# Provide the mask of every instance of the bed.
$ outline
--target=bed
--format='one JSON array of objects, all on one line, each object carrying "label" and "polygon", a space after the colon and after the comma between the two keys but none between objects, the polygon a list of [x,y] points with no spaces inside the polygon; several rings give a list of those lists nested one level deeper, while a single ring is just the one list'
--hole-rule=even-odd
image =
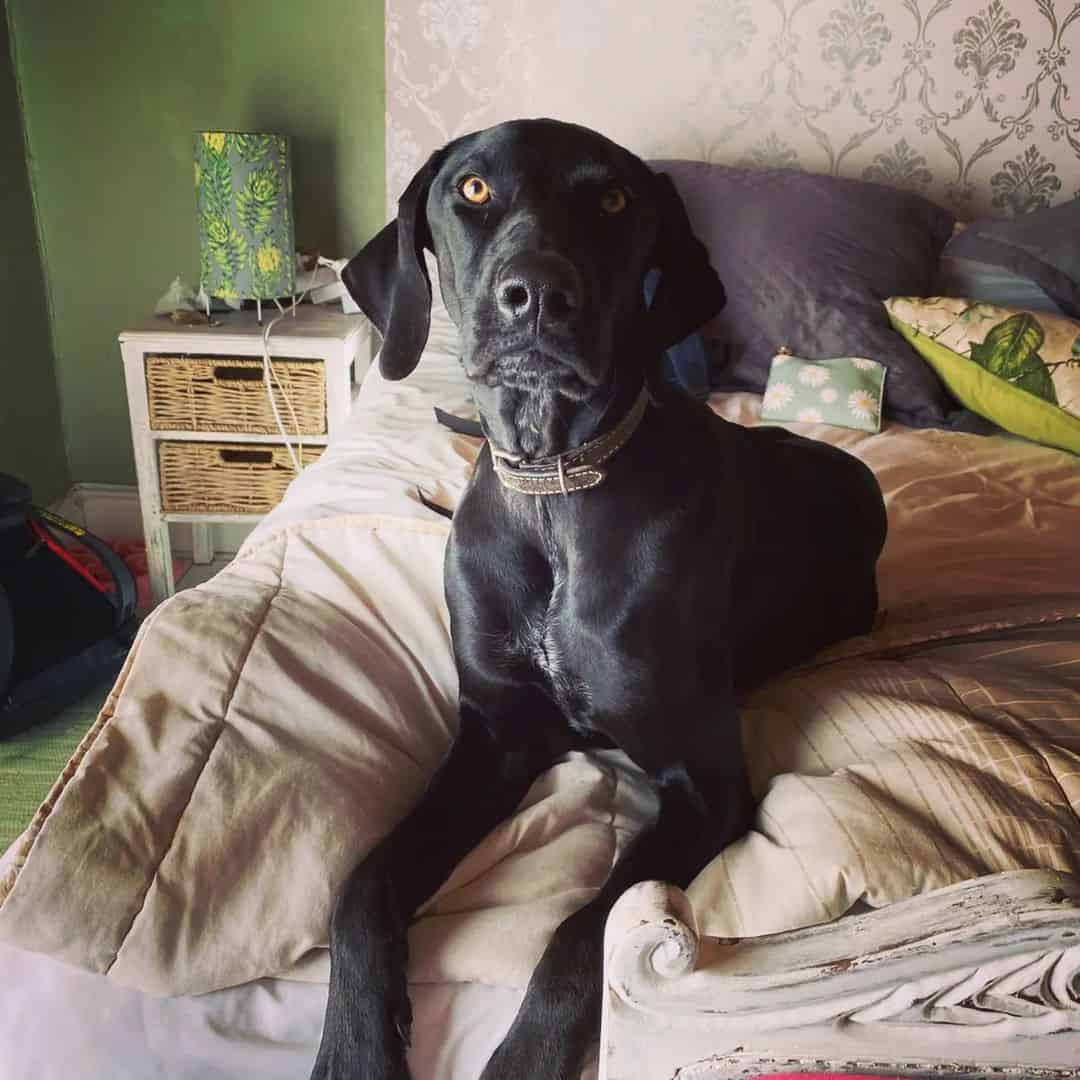
[{"label": "bed", "polygon": [[[467,416],[466,386],[454,360],[452,327],[441,313],[417,377],[399,385],[368,373],[344,439],[301,477],[224,573],[154,612],[101,716],[23,840],[5,855],[0,930],[12,994],[0,1022],[15,1075],[47,1075],[60,1049],[76,1055],[82,1076],[111,1075],[117,1045],[138,1071],[153,1060],[163,1075],[239,1075],[256,1059],[264,1075],[297,1075],[315,1049],[325,994],[325,924],[335,881],[416,794],[452,731],[454,678],[446,640],[439,562],[448,527],[417,496],[454,506],[477,444],[437,425],[433,405]],[[870,993],[952,975],[957,986],[987,957],[1016,956],[1015,970],[1066,995],[1053,1014],[1075,1017],[1075,910],[1077,701],[1078,610],[1071,524],[1080,502],[1080,475],[1071,456],[1014,439],[889,426],[881,436],[818,428],[873,464],[888,493],[894,528],[881,570],[886,623],[867,640],[847,643],[755,698],[745,721],[761,809],[757,831],[731,847],[683,895],[643,887],[613,913],[609,944],[607,1076],[673,1075],[641,1068],[641,1045],[694,1049],[695,1061],[726,1049],[708,1023],[718,1001],[764,1000],[785,1022],[758,1025],[783,1059],[798,1057],[791,1013],[817,999],[845,1003],[828,981],[868,981],[851,940],[881,942]],[[529,971],[553,926],[595,888],[632,831],[650,818],[651,798],[630,765],[610,752],[593,761],[578,755],[539,782],[517,815],[464,862],[414,927],[412,981],[418,995],[417,1076],[471,1076],[510,1019]],[[818,926],[777,940],[778,985],[762,987],[760,934]],[[712,400],[727,416],[753,423],[759,397],[732,393]],[[739,1023],[736,1044],[749,1062],[770,1060]],[[866,927],[830,923],[861,900],[883,910],[857,916]],[[920,907],[901,923],[891,903],[921,892]],[[1076,1035],[1061,1034],[1060,1066],[1076,1061]],[[847,1060],[838,1048],[814,1041],[814,1059]],[[1020,1013],[1039,1011],[1023,986],[1011,997]],[[937,891],[971,880],[980,878],[987,893]],[[850,1056],[903,1065],[882,1047]],[[979,590],[1015,596],[987,612]],[[1053,1037],[1029,1041],[1053,1059]],[[754,993],[728,987],[744,977]],[[898,858],[898,832],[911,849]]]},{"label": "bed", "polygon": [[[1080,566],[1080,470],[1077,455],[977,424],[971,416],[925,417],[941,384],[903,351],[908,409],[877,433],[791,420],[793,429],[844,447],[874,469],[889,502],[890,534],[880,568],[883,617],[871,635],[839,645],[755,694],[742,715],[758,809],[754,830],[718,855],[685,891],[645,882],[622,897],[607,926],[602,1044],[587,1078],[722,1077],[815,1070],[968,1076],[1074,1076],[1080,1052]],[[303,1076],[316,1051],[326,994],[326,926],[337,883],[419,793],[454,732],[455,680],[442,601],[441,558],[449,526],[424,501],[454,508],[479,445],[436,424],[432,409],[472,415],[450,321],[437,304],[427,351],[413,377],[389,384],[372,368],[360,387],[346,434],[298,478],[221,575],[158,608],[146,622],[103,711],[24,834],[0,859],[0,1056],[7,1078]],[[474,1078],[512,1019],[530,971],[555,925],[591,896],[656,804],[633,764],[612,751],[572,756],[539,779],[513,818],[489,835],[424,907],[410,932],[410,983],[416,1017],[410,1062],[417,1080]],[[487,48],[502,50],[498,78],[519,47],[495,43],[483,19],[458,23],[388,5],[388,173],[395,192],[426,150],[454,130],[499,119],[471,79]],[[667,161],[716,260],[732,258],[733,226],[710,211],[702,192],[746,179],[700,163]],[[611,100],[592,94],[573,103],[505,100],[508,112],[555,111],[610,130]],[[734,423],[761,423],[762,388],[716,391],[708,404]],[[875,236],[909,223],[904,193],[864,209]],[[454,117],[439,116],[418,77],[433,50],[459,85],[431,84]],[[674,138],[636,140],[612,133],[654,157],[703,158]],[[955,217],[920,208],[939,240],[919,257],[937,264]],[[664,112],[653,100],[638,122],[662,125]],[[831,349],[846,351],[850,307]],[[871,319],[899,349],[883,309]]]}]

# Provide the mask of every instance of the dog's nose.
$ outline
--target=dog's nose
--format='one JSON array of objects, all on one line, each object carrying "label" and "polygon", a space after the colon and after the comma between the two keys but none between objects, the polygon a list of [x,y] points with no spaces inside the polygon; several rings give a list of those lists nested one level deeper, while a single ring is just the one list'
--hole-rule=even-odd
[{"label": "dog's nose", "polygon": [[499,273],[495,288],[495,298],[499,312],[509,324],[534,323],[539,327],[558,327],[570,324],[581,305],[581,288],[579,278],[570,261],[553,253],[531,252],[517,255],[508,260]]}]

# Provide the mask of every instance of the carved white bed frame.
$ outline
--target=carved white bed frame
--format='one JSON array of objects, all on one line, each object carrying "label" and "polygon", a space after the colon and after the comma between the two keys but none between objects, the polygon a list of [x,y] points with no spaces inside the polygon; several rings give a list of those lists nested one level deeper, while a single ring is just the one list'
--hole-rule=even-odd
[{"label": "carved white bed frame", "polygon": [[894,1075],[972,1078],[1080,1078],[1080,881],[1068,874],[1015,870],[961,883],[874,911],[803,930],[754,939],[721,939],[698,936],[690,904],[682,890],[655,881],[637,885],[623,895],[609,917],[606,933],[600,1080],[732,1080],[766,1072],[880,1072]]},{"label": "carved white bed frame", "polygon": [[[1068,93],[1067,48],[1076,50],[1080,21],[1073,3],[1008,0],[992,18],[976,0],[671,0],[661,5],[609,0],[511,0],[496,6],[488,0],[386,0],[386,161],[388,210],[426,154],[457,134],[516,116],[547,115],[593,126],[645,156],[792,166],[908,186],[948,205],[962,217],[1029,210],[1080,192],[1080,123]],[[699,938],[689,903],[681,890],[657,883],[638,885],[618,901],[606,937],[601,1080],[716,1080],[767,1072],[838,1070],[962,1078],[1080,1077],[1080,882],[1062,874],[1024,871],[990,876],[807,930],[750,940]]]}]

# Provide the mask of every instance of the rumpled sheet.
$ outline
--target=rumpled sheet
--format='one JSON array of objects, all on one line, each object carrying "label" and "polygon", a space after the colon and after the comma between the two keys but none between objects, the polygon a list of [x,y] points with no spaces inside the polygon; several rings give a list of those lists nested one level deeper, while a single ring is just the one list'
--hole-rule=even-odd
[{"label": "rumpled sheet", "polygon": [[1042,867],[1080,873],[1080,634],[1073,622],[914,651],[901,657],[846,660],[785,678],[756,697],[742,715],[755,789],[761,797],[754,829],[719,853],[688,890],[703,932],[725,936],[753,936],[827,921],[845,913],[857,899],[877,908],[921,892],[1006,869]]},{"label": "rumpled sheet", "polygon": [[[162,606],[148,619],[104,712],[25,834],[0,861],[0,938],[157,994],[197,993],[273,975],[326,979],[326,926],[334,894],[347,871],[416,799],[452,737],[456,691],[440,577],[447,526],[420,503],[416,488],[451,508],[461,495],[477,445],[434,424],[431,407],[467,411],[467,388],[439,326],[420,369],[405,383],[391,384],[369,372],[345,437],[300,477],[225,572]],[[873,635],[841,645],[755,695],[742,714],[751,770],[761,802],[754,829],[705,868],[690,890],[704,930],[727,935],[789,929],[839,915],[859,898],[876,905],[980,873],[1032,865],[1075,871],[1080,709],[1080,469],[1074,457],[1014,440],[891,427],[879,435],[791,425],[850,450],[875,468],[889,502],[890,536],[879,568],[884,619]],[[410,979],[417,982],[480,982],[522,987],[554,926],[593,894],[630,838],[656,811],[648,786],[622,754],[572,756],[539,779],[516,814],[466,857],[412,927]],[[755,422],[758,398],[733,394],[713,406],[738,422]]]}]

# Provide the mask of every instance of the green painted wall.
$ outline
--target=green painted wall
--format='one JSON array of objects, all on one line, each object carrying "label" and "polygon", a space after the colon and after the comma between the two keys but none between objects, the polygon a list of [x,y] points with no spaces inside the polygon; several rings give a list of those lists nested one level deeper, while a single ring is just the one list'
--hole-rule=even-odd
[{"label": "green painted wall", "polygon": [[192,151],[193,132],[204,129],[276,131],[293,136],[294,198],[298,245],[337,255],[352,254],[382,223],[384,208],[384,23],[383,0],[325,0],[313,5],[287,0],[183,0],[8,0],[36,195],[71,480],[132,484],[134,471],[117,337],[122,328],[145,319],[176,274],[197,286],[198,262]]},{"label": "green painted wall", "polygon": [[63,493],[67,485],[67,470],[47,308],[31,190],[24,151],[23,133],[5,7],[0,1],[0,148],[0,241],[0,455],[0,471],[15,474],[30,483],[39,502],[49,502]]}]

